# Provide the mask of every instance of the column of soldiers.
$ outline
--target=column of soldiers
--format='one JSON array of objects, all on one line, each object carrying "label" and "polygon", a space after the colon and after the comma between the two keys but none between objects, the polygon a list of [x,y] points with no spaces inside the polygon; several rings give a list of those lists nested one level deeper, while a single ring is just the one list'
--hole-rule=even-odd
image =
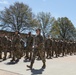
[{"label": "column of soldiers", "polygon": [[[76,52],[76,42],[74,41],[70,41],[62,40],[54,39],[50,38],[49,40],[49,36],[46,40],[45,45],[45,49],[47,56],[47,58],[56,57],[63,56],[61,57],[68,55],[73,55],[74,54],[75,56]],[[49,56],[48,57],[48,55],[49,55]]]},{"label": "column of soldiers", "polygon": [[[63,56],[61,57],[68,55],[72,55],[74,54],[75,56],[76,52],[76,42],[74,41],[60,40],[61,39],[50,38],[49,34],[47,39],[46,37],[46,40],[43,39],[43,36],[41,34],[41,30],[39,29],[37,29],[36,32],[37,35],[36,36],[32,36],[31,32],[28,33],[26,39],[26,47],[24,46],[25,42],[21,39],[23,38],[21,37],[19,32],[17,30],[14,35],[10,37],[11,36],[6,36],[6,34],[2,34],[2,36],[0,38],[0,59],[4,60],[3,61],[7,59],[8,58],[12,58],[11,62],[18,62],[21,58],[22,57],[24,56],[24,59],[27,61],[28,60],[32,61],[31,62],[30,66],[28,66],[26,67],[32,68],[33,66],[33,65],[35,58],[40,58],[42,60],[43,64],[42,68],[43,67],[47,66],[45,64],[45,56],[48,60],[48,58],[50,59],[54,57],[56,57]],[[8,55],[9,52],[9,57]],[[43,42],[45,41],[45,43]]]}]

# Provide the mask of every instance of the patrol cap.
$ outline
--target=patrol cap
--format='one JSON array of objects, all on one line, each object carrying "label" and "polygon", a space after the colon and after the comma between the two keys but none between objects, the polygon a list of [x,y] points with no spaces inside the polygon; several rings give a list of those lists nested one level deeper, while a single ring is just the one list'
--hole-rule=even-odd
[{"label": "patrol cap", "polygon": [[30,35],[31,35],[31,32],[27,33]]},{"label": "patrol cap", "polygon": [[18,32],[18,34],[20,34],[18,30],[16,30],[15,33]]},{"label": "patrol cap", "polygon": [[39,28],[35,30],[37,31],[35,32],[40,31],[41,33],[41,29]]}]

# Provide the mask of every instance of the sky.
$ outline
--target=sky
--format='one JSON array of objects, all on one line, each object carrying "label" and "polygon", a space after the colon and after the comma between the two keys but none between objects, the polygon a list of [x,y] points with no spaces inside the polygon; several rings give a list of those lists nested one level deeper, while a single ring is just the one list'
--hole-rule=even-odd
[{"label": "sky", "polygon": [[4,10],[5,7],[9,7],[10,5],[15,3],[16,2],[22,2],[28,5],[29,5],[30,8],[32,8],[32,12],[36,14],[43,11],[44,12],[50,12],[52,16],[56,18],[57,19],[59,17],[67,17],[71,20],[75,27],[76,27],[76,0],[0,0],[0,10]]}]

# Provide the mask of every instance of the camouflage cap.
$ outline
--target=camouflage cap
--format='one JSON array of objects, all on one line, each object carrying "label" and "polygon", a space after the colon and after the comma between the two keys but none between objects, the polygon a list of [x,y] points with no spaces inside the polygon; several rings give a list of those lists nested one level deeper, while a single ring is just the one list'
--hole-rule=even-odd
[{"label": "camouflage cap", "polygon": [[35,30],[37,31],[35,32],[40,31],[41,33],[41,29],[39,28]]}]

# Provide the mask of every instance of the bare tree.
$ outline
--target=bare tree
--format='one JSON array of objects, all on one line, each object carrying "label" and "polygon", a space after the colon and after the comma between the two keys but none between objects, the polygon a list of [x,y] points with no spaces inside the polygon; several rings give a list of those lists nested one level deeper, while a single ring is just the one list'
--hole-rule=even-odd
[{"label": "bare tree", "polygon": [[46,34],[49,34],[51,27],[51,26],[54,22],[55,18],[50,15],[52,14],[48,13],[40,12],[39,14],[38,12],[37,19],[39,23],[39,25],[37,27],[41,28],[42,32],[42,33],[45,39]]},{"label": "bare tree", "polygon": [[1,24],[0,25],[2,28],[3,29],[7,29],[7,28],[12,30],[13,31],[17,31],[21,32],[33,26],[34,25],[36,20],[35,21],[34,14],[32,12],[31,8],[29,8],[29,6],[25,4],[17,2],[15,3],[13,4],[15,5],[10,5],[10,7],[9,8],[5,8],[5,10],[1,11],[0,12],[0,18]]}]

